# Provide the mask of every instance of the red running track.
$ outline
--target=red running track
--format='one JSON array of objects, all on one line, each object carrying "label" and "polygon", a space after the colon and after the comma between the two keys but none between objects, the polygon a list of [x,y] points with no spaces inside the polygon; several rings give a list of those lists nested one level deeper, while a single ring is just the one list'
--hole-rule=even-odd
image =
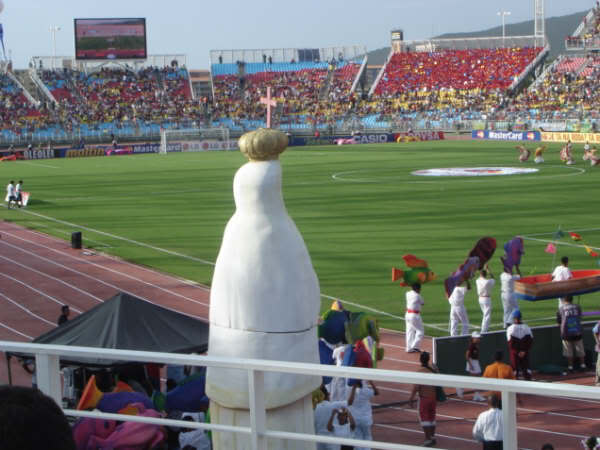
[{"label": "red running track", "polygon": [[[0,340],[28,341],[54,327],[62,304],[70,304],[73,315],[79,314],[122,291],[171,309],[204,319],[208,319],[209,289],[204,286],[168,275],[93,251],[71,249],[67,242],[5,222],[0,223]],[[551,442],[556,449],[580,449],[580,440],[599,431],[600,427],[600,402],[571,399],[555,399],[524,395],[522,404],[518,409],[518,440],[521,448],[539,449],[544,442]],[[417,420],[416,411],[406,404],[412,386],[381,384],[379,396],[374,398],[374,422],[373,433],[376,440],[417,445],[423,444],[423,436]],[[468,392],[464,401],[452,395],[447,402],[438,406],[437,447],[451,449],[477,449],[482,447],[471,436],[472,426],[478,414],[487,408],[480,403],[471,401]],[[386,357],[380,367],[395,370],[414,370],[418,368],[418,355],[404,353],[404,334],[385,330],[381,335]],[[31,377],[14,362],[12,368],[16,383],[27,385]],[[6,364],[0,363],[0,383],[7,383]],[[594,382],[590,373],[587,377],[569,381],[590,385]],[[431,339],[425,342],[424,349],[431,350]]]}]

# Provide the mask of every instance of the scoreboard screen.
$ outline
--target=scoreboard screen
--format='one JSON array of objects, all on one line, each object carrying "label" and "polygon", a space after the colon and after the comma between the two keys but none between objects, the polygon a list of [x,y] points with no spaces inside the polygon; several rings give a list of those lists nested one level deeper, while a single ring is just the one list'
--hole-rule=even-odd
[{"label": "scoreboard screen", "polygon": [[146,34],[146,18],[103,18],[98,19],[74,19],[75,33],[75,44],[76,60],[109,60],[132,59],[146,59],[147,55]]}]

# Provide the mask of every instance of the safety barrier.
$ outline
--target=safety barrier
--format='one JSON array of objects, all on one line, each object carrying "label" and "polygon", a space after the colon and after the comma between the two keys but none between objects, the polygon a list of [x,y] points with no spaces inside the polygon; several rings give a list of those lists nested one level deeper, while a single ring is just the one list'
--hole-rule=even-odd
[{"label": "safety barrier", "polygon": [[546,383],[482,378],[415,372],[328,366],[313,364],[264,360],[239,359],[209,356],[187,355],[93,348],[35,344],[5,341],[0,341],[0,351],[35,355],[37,384],[39,389],[61,404],[60,358],[102,358],[119,361],[214,367],[243,370],[248,373],[249,387],[250,427],[229,426],[217,424],[191,424],[187,422],[64,409],[67,416],[99,418],[214,430],[248,435],[253,450],[265,450],[269,438],[308,442],[333,443],[382,449],[399,450],[415,449],[419,447],[381,442],[334,438],[317,435],[269,430],[266,426],[266,413],[264,401],[264,377],[266,372],[273,372],[319,376],[345,377],[391,383],[413,384],[467,388],[483,391],[498,391],[502,394],[504,438],[504,448],[517,449],[516,393],[554,397],[570,397],[600,400],[600,388],[558,383]]}]

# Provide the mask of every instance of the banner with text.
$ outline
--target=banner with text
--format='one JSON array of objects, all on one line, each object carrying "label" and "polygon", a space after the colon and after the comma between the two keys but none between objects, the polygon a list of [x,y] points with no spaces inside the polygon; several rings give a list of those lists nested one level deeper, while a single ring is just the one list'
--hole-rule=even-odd
[{"label": "banner with text", "polygon": [[600,133],[572,133],[566,132],[562,133],[556,132],[542,132],[541,137],[542,141],[547,142],[567,143],[569,140],[574,143],[583,144],[586,142],[600,144]]},{"label": "banner with text", "polygon": [[487,140],[510,141],[541,141],[541,133],[537,131],[522,132],[500,131],[478,130],[472,130],[472,139]]}]

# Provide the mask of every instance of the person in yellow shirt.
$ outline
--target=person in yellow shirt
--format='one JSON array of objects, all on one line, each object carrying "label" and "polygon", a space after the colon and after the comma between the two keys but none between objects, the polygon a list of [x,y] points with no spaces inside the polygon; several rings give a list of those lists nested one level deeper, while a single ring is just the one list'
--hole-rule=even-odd
[{"label": "person in yellow shirt", "polygon": [[[503,362],[503,351],[496,351],[494,358],[495,362],[486,366],[483,377],[487,378],[506,379],[515,379],[515,375],[511,366]],[[501,398],[501,392],[490,392],[489,395],[497,394]]]}]

